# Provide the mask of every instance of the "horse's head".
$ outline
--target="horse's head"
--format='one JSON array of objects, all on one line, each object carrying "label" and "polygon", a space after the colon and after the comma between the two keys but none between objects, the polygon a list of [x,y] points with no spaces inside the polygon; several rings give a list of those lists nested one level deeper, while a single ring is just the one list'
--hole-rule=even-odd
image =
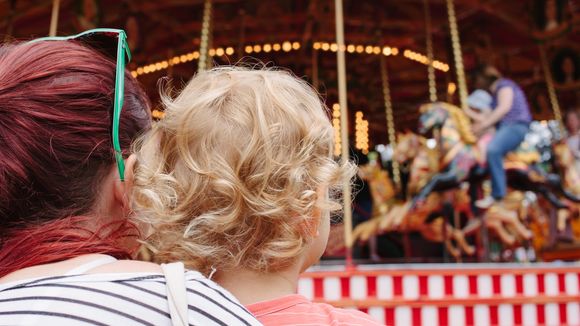
[{"label": "horse's head", "polygon": [[448,116],[448,112],[444,107],[444,103],[440,102],[435,102],[422,105],[420,109],[421,115],[419,119],[419,127],[418,129],[421,134],[425,134],[431,131],[435,128],[439,128],[443,126],[444,123]]},{"label": "horse's head", "polygon": [[396,145],[393,152],[393,160],[397,161],[400,165],[415,158],[418,152],[419,148],[421,144],[420,137],[416,134],[411,132],[407,132],[398,134],[397,141]]},{"label": "horse's head", "polygon": [[410,172],[407,188],[408,194],[415,195],[430,181],[433,176],[439,169],[437,151],[424,148],[423,150],[419,150],[417,156],[413,159],[409,168]]},{"label": "horse's head", "polygon": [[437,150],[430,149],[427,145],[427,140],[423,137],[411,132],[398,134],[398,141],[393,153],[393,160],[394,160],[401,164],[406,163],[410,163],[410,178],[408,184],[408,190],[410,194],[414,194],[429,180],[432,175],[438,168],[438,159]]}]

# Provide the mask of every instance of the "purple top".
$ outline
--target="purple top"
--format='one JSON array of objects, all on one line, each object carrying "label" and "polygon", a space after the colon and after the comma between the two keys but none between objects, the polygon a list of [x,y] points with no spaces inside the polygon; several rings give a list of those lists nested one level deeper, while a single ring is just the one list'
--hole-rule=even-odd
[{"label": "purple top", "polygon": [[512,89],[514,94],[512,106],[505,116],[498,123],[518,123],[516,122],[530,123],[532,120],[528,102],[524,93],[522,89],[513,81],[509,79],[505,78],[500,78],[497,82],[496,90],[493,94],[492,108],[495,109],[498,104],[498,93],[501,88],[508,87]]}]

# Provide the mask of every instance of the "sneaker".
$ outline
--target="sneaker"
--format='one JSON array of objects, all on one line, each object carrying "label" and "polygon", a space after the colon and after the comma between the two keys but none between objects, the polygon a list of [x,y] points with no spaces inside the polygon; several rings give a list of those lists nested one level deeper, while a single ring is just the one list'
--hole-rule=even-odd
[{"label": "sneaker", "polygon": [[484,198],[476,201],[475,204],[478,208],[483,209],[488,209],[496,202],[494,198],[492,196],[488,196]]}]

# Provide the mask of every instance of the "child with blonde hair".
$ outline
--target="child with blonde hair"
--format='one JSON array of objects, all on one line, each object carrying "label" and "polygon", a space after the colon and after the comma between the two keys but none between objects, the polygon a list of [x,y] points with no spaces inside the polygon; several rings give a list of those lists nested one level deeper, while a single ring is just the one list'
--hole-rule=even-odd
[{"label": "child with blonde hair", "polygon": [[148,240],[157,261],[182,260],[187,266],[205,272],[234,295],[265,325],[292,325],[306,323],[320,325],[340,324],[379,325],[370,316],[358,311],[338,309],[326,304],[314,303],[296,293],[299,274],[318,261],[324,251],[329,235],[330,213],[341,209],[336,196],[341,183],[350,181],[356,170],[348,161],[340,165],[333,160],[333,131],[324,105],[309,85],[286,72],[228,67],[203,72],[194,77],[176,99],[164,98],[165,116],[138,145],[138,166],[136,170],[134,199],[135,207],[142,219],[151,225],[152,235]]}]

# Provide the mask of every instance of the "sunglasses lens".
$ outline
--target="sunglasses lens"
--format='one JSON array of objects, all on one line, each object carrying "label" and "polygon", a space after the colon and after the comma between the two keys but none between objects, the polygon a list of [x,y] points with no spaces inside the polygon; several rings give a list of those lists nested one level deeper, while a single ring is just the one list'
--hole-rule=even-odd
[{"label": "sunglasses lens", "polygon": [[79,37],[75,38],[75,40],[84,45],[96,50],[101,53],[110,58],[116,58],[117,53],[118,39],[118,33],[101,32],[96,33],[91,33],[83,35]]}]

